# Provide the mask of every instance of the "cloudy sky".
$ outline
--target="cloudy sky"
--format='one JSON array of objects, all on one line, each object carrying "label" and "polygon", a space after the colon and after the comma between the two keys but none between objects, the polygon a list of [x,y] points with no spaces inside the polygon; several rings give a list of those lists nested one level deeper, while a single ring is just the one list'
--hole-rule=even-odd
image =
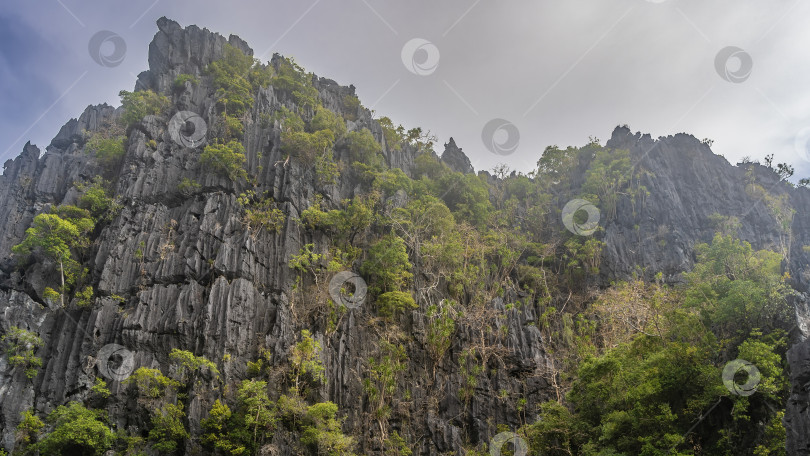
[{"label": "cloudy sky", "polygon": [[[714,140],[713,150],[733,163],[746,155],[758,160],[773,152],[776,161],[794,164],[797,178],[810,176],[810,154],[806,145],[810,133],[810,3],[799,0],[583,0],[201,0],[5,0],[0,9],[0,161],[15,157],[28,139],[43,148],[69,118],[78,116],[87,105],[104,102],[117,105],[119,89],[133,90],[136,75],[147,68],[147,48],[156,30],[155,20],[164,15],[184,25],[195,24],[223,34],[237,34],[249,42],[258,57],[267,61],[274,52],[290,55],[310,71],[355,86],[363,104],[407,127],[420,126],[435,133],[443,144],[452,135],[478,169],[490,169],[500,162],[527,172],[547,145],[583,145],[591,136],[605,140],[619,123],[656,137],[683,132]],[[119,65],[106,67],[96,63],[87,46],[99,31],[109,31],[123,38],[127,49]]]}]

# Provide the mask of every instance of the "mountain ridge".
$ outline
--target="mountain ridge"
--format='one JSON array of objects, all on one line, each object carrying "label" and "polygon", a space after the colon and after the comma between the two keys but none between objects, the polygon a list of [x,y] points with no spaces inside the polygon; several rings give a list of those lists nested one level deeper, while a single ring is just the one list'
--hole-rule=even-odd
[{"label": "mountain ridge", "polygon": [[[366,198],[362,170],[345,169],[333,185],[320,183],[309,163],[284,151],[282,122],[269,116],[283,107],[300,111],[309,122],[315,114],[297,104],[293,95],[270,86],[258,88],[243,122],[244,167],[254,186],[210,172],[197,164],[200,151],[171,141],[168,115],[148,115],[126,131],[126,149],[119,167],[110,173],[121,208],[116,216],[102,224],[85,261],[98,301],[89,308],[61,308],[46,301],[45,288],[54,281],[54,271],[42,261],[19,266],[10,249],[21,243],[35,216],[55,206],[76,204],[82,195],[75,182],[87,183],[106,170],[86,151],[88,139],[119,119],[124,109],[102,105],[91,106],[64,125],[43,153],[28,142],[19,156],[6,162],[0,182],[0,300],[4,334],[14,325],[42,335],[43,371],[31,381],[5,360],[0,369],[3,444],[10,450],[16,442],[15,429],[24,410],[33,409],[44,414],[69,400],[91,398],[92,384],[101,372],[96,360],[101,347],[115,343],[132,351],[135,366],[167,367],[171,350],[179,347],[216,362],[225,379],[248,378],[248,366],[267,349],[274,354],[273,367],[284,368],[294,349],[300,327],[318,328],[313,338],[321,344],[327,381],[313,390],[312,396],[337,403],[349,429],[377,426],[363,411],[370,401],[357,379],[371,353],[377,315],[348,311],[331,328],[326,309],[302,301],[297,285],[308,286],[288,264],[310,245],[326,257],[335,233],[308,229],[300,223],[313,206],[338,211],[345,200]],[[620,199],[598,235],[605,245],[597,272],[581,280],[593,288],[638,275],[653,282],[659,272],[664,283],[677,284],[696,262],[695,245],[713,240],[712,215],[739,218],[735,234],[758,249],[786,250],[785,267],[798,294],[793,298],[797,323],[789,353],[792,387],[785,418],[788,454],[810,454],[810,417],[807,412],[810,353],[806,339],[810,317],[810,250],[810,190],[792,187],[762,165],[733,166],[691,135],[679,134],[656,139],[617,126],[604,148],[628,151],[637,184],[648,192],[641,200]],[[418,455],[464,450],[467,446],[490,440],[493,428],[488,419],[516,428],[522,425],[517,405],[502,403],[498,392],[524,397],[532,414],[538,411],[534,404],[555,396],[554,380],[544,373],[555,357],[545,345],[549,339],[538,329],[539,307],[514,308],[526,292],[516,287],[488,300],[492,311],[502,316],[507,335],[497,351],[503,367],[476,386],[477,395],[464,399],[461,365],[456,364],[464,346],[477,337],[475,328],[467,326],[449,348],[456,356],[452,361],[437,362],[429,375],[430,353],[411,340],[410,365],[402,374],[411,398],[391,398],[398,414],[388,427],[410,435]],[[206,68],[225,57],[226,43],[251,57],[254,51],[235,34],[227,39],[211,31],[161,18],[149,52],[149,69],[139,74],[135,90],[171,95],[171,112],[189,111],[200,115],[210,129],[218,128],[219,104]],[[385,129],[366,107],[347,108],[345,98],[355,96],[354,88],[312,75],[311,82],[323,107],[345,118],[348,132],[370,131],[387,166],[413,179],[425,170],[424,143],[389,144]],[[286,216],[275,231],[249,231],[240,216],[247,206],[240,200],[248,189],[272,195],[272,206]],[[489,172],[474,170],[469,159],[451,137],[440,158],[428,146],[426,154],[464,176],[448,187],[442,198],[477,180],[504,182]],[[142,428],[148,420],[120,382],[109,381],[121,398],[108,403],[112,421],[122,428]],[[188,429],[196,437],[213,402],[214,381],[206,379],[209,385],[191,388],[187,405]],[[753,182],[797,209],[788,235],[781,231],[772,210],[750,191]],[[425,337],[430,325],[422,310],[394,320],[417,338]],[[579,194],[594,158],[586,157],[576,164],[568,190]],[[379,212],[389,215],[404,207],[409,197],[397,191],[384,198]],[[267,445],[266,454],[291,454],[295,445],[286,439]],[[380,451],[383,444],[370,432],[358,442],[365,453]],[[334,148],[336,162],[350,162],[351,150],[338,141]],[[186,179],[199,185],[188,194],[177,188]],[[175,84],[181,75],[190,75],[201,82]],[[426,281],[430,271],[417,269],[415,280]],[[531,208],[516,208],[514,213],[528,219]],[[281,56],[274,56],[268,66],[284,64]],[[445,395],[431,396],[438,381]],[[555,200],[553,214],[562,210]]]}]

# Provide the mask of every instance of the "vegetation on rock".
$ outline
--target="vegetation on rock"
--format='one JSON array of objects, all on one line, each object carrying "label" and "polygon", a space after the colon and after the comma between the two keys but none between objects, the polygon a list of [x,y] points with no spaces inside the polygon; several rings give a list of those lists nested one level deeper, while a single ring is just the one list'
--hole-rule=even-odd
[{"label": "vegetation on rock", "polygon": [[[182,73],[166,91],[176,98],[188,84],[214,92],[212,139],[199,155],[199,171],[229,178],[234,188],[204,186],[187,176],[170,185],[178,190],[155,210],[185,215],[160,224],[161,250],[151,232],[128,244],[142,281],[123,291],[113,291],[98,262],[119,252],[96,252],[101,243],[131,234],[111,231],[121,212],[137,219],[143,200],[114,195],[124,179],[116,174],[129,140],[115,125],[90,136],[85,147],[103,169],[77,179],[70,198],[35,215],[15,253],[22,272],[59,271],[60,283],[35,290],[50,307],[72,303],[82,318],[95,318],[118,306],[127,336],[149,324],[143,316],[152,292],[182,289],[178,298],[158,310],[181,315],[176,328],[153,330],[138,347],[140,364],[120,386],[90,375],[76,395],[87,400],[58,406],[43,420],[25,411],[18,427],[16,451],[22,454],[204,454],[249,455],[275,452],[321,455],[381,454],[408,455],[439,444],[426,442],[424,422],[441,422],[469,454],[488,454],[492,435],[510,430],[528,443],[530,454],[581,456],[739,454],[785,454],[783,418],[788,389],[785,355],[791,323],[791,277],[785,272],[791,253],[794,210],[788,197],[766,189],[749,173],[745,191],[763,204],[776,224],[775,251],[754,248],[737,237],[740,220],[718,215],[710,220],[717,232],[709,243],[695,245],[695,267],[664,283],[664,271],[638,269],[635,276],[607,283],[603,258],[612,246],[602,230],[581,237],[562,228],[560,210],[573,198],[592,201],[610,224],[626,213],[637,233],[653,176],[632,162],[631,151],[604,147],[594,140],[582,147],[547,147],[531,174],[511,173],[504,165],[479,175],[454,171],[433,152],[434,136],[418,127],[407,130],[384,116],[374,122],[355,96],[332,93],[292,59],[276,58],[267,66],[227,44],[222,59],[211,63],[198,77]],[[2,337],[9,363],[33,379],[43,364],[36,351],[44,344],[38,335],[11,325]],[[148,116],[168,113],[170,101],[164,94],[122,91],[122,123],[132,128]],[[720,375],[725,365],[738,357],[752,362],[761,373],[755,395],[732,394]],[[131,417],[112,423],[95,405],[126,407]],[[210,328],[216,346],[188,336],[187,326]],[[264,334],[245,334],[230,318],[267,326]],[[279,156],[272,172],[260,172],[267,144]],[[414,162],[400,169],[388,166],[401,155]],[[237,211],[220,220],[213,215],[227,206]],[[226,286],[224,310],[217,303],[219,286]],[[662,247],[670,237],[661,229],[654,240]],[[289,323],[289,328],[265,325],[272,318]],[[247,282],[253,286],[247,298],[238,288]],[[269,86],[278,98],[268,109]],[[777,167],[780,178],[789,178],[790,169]],[[174,249],[189,252],[187,257],[172,257]],[[492,416],[480,416],[479,410],[499,410]],[[200,219],[200,234],[188,232]],[[534,358],[518,351],[529,346]],[[294,244],[291,254],[280,243]]]}]

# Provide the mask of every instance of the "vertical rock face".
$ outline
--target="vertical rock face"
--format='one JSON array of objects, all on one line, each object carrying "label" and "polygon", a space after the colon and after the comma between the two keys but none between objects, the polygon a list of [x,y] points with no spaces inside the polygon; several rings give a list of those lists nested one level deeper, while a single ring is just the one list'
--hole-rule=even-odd
[{"label": "vertical rock face", "polygon": [[[176,347],[216,361],[230,388],[246,377],[246,362],[258,359],[260,348],[270,348],[275,365],[285,364],[302,320],[324,318],[293,298],[296,279],[287,262],[307,244],[328,245],[328,239],[304,234],[296,221],[321,193],[330,208],[355,195],[357,183],[342,179],[325,189],[316,189],[308,165],[288,160],[279,148],[281,130],[272,121],[247,124],[244,139],[247,171],[257,177],[257,193],[267,191],[287,217],[279,232],[252,232],[243,225],[238,185],[199,168],[199,150],[180,146],[170,139],[167,118],[148,116],[129,132],[125,157],[115,177],[116,193],[121,198],[122,210],[100,230],[88,264],[97,298],[95,306],[75,311],[46,306],[42,290],[54,280],[42,265],[19,268],[11,252],[35,216],[53,205],[75,203],[78,196],[72,182],[91,179],[98,171],[84,151],[85,131],[94,132],[121,113],[108,105],[88,107],[78,119],[68,121],[44,153],[28,143],[18,157],[7,162],[0,183],[0,324],[3,334],[14,326],[38,332],[45,342],[38,353],[45,364],[32,381],[0,355],[0,428],[3,446],[11,449],[21,411],[33,408],[43,414],[68,401],[86,399],[99,371],[96,361],[103,346],[119,343],[133,353],[135,366],[161,368]],[[809,454],[810,349],[805,341],[809,321],[810,253],[801,247],[810,244],[810,190],[789,188],[766,168],[754,167],[754,178],[774,195],[786,195],[796,210],[791,237],[785,238],[769,208],[745,192],[746,169],[731,166],[694,138],[683,134],[657,140],[617,127],[607,146],[631,151],[631,155],[647,173],[641,178],[650,194],[639,208],[621,201],[614,219],[604,221],[606,246],[601,267],[604,283],[642,271],[652,274],[660,270],[671,283],[694,264],[693,246],[710,240],[714,231],[709,218],[716,213],[739,218],[739,236],[757,247],[790,252],[787,266],[797,291],[797,344],[790,350],[792,393],[786,416],[789,454]],[[503,315],[512,354],[504,358],[505,370],[481,382],[469,406],[473,410],[471,422],[460,422],[459,371],[455,359],[433,373],[427,372],[429,355],[416,344],[408,348],[409,366],[404,375],[412,397],[394,399],[395,406],[407,410],[420,437],[414,454],[435,454],[462,450],[462,427],[484,440],[489,421],[519,426],[519,414],[499,401],[498,391],[518,394],[534,405],[553,393],[539,372],[548,360],[533,307],[511,308],[518,296],[508,293],[490,304]],[[223,56],[226,42],[250,55],[253,51],[238,36],[224,37],[195,26],[185,27],[162,17],[149,51],[149,70],[139,74],[136,89],[171,94],[175,110],[194,111],[212,126],[215,115],[215,90],[203,72],[207,65]],[[364,394],[356,375],[376,336],[363,310],[346,313],[330,334],[314,334],[323,346],[322,356],[328,381],[318,394],[346,411],[346,428],[362,427]],[[203,384],[191,390],[187,425],[194,434],[215,398]],[[324,106],[339,113],[345,109],[341,101],[355,90],[323,78],[313,79]],[[259,93],[253,108],[256,119],[292,102],[269,87]],[[108,407],[113,421],[121,428],[143,425],[143,417],[132,415],[133,403],[122,398]],[[412,175],[416,151],[406,145],[399,150],[383,149],[387,164]],[[451,138],[441,159],[457,172],[474,172],[469,160]],[[384,142],[382,129],[367,110],[358,108],[348,128],[368,128],[379,142]],[[422,337],[425,333],[424,320],[402,317],[403,331]],[[201,83],[174,87],[175,78],[182,73],[198,76]],[[416,406],[437,390],[443,390],[439,403],[425,409]],[[201,183],[190,195],[177,189],[183,178]],[[113,391],[123,387],[119,382],[111,382]],[[461,333],[461,341],[477,335]],[[359,453],[376,450],[364,445]]]}]

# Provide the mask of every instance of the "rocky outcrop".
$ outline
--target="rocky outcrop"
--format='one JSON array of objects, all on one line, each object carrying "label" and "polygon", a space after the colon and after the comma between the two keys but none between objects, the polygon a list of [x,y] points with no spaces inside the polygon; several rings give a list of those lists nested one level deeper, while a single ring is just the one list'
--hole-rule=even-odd
[{"label": "rocky outcrop", "polygon": [[[626,277],[636,271],[663,272],[668,280],[676,282],[678,273],[690,269],[694,261],[693,248],[696,243],[709,242],[717,228],[711,216],[736,217],[740,222],[734,233],[757,248],[789,252],[790,264],[794,285],[800,291],[810,290],[810,257],[802,247],[810,244],[810,213],[801,209],[810,206],[810,190],[794,187],[780,180],[776,173],[760,165],[732,166],[722,157],[712,153],[708,146],[690,135],[680,134],[654,140],[648,135],[632,134],[628,128],[616,128],[606,147],[629,150],[640,182],[648,192],[641,202],[621,201],[615,218],[605,222],[606,264],[605,274],[608,279]],[[782,234],[779,224],[766,200],[745,188],[751,180],[776,197],[785,195],[796,210],[789,236]]]},{"label": "rocky outcrop", "polygon": [[[216,362],[231,387],[246,376],[247,362],[258,358],[260,348],[270,348],[275,366],[284,365],[302,322],[326,318],[323,310],[294,300],[296,277],[287,262],[309,243],[323,250],[329,239],[304,233],[295,220],[321,195],[327,208],[356,195],[358,183],[343,178],[334,185],[319,186],[308,164],[287,159],[280,149],[280,127],[263,116],[293,102],[270,87],[258,92],[244,136],[247,171],[256,178],[256,193],[267,192],[287,217],[280,231],[250,231],[242,221],[244,209],[236,199],[245,188],[198,167],[199,148],[184,147],[173,141],[168,130],[169,116],[149,116],[130,130],[126,153],[113,182],[123,207],[95,233],[96,243],[86,262],[98,298],[92,308],[49,308],[42,296],[45,286],[54,281],[44,264],[19,269],[10,249],[21,241],[34,216],[52,205],[75,202],[78,196],[73,183],[89,180],[100,171],[83,149],[87,135],[121,114],[107,105],[92,106],[63,127],[44,153],[28,143],[18,157],[7,162],[0,183],[0,324],[4,334],[12,325],[39,333],[45,342],[38,353],[46,363],[32,381],[0,355],[0,428],[3,446],[11,448],[21,411],[32,408],[43,414],[70,400],[84,400],[99,373],[98,358],[101,347],[118,343],[132,353],[134,366],[165,367],[172,348],[186,349]],[[617,127],[606,146],[629,150],[649,195],[638,205],[622,200],[613,219],[603,221],[605,247],[601,270],[604,283],[641,271],[650,277],[660,270],[671,284],[694,263],[694,245],[712,239],[712,214],[738,217],[738,235],[758,248],[790,249],[788,268],[798,291],[810,292],[810,230],[810,190],[791,188],[765,167],[734,167],[693,137],[683,134],[657,139]],[[505,368],[481,380],[469,404],[461,404],[458,392],[461,380],[456,358],[442,364],[436,373],[428,372],[429,355],[415,342],[408,345],[409,367],[403,375],[412,396],[393,399],[394,409],[406,411],[417,442],[414,454],[426,455],[462,450],[463,433],[485,441],[491,421],[519,426],[519,414],[499,398],[501,390],[527,399],[528,409],[553,394],[540,372],[548,362],[534,308],[512,306],[521,297],[511,290],[490,304],[503,318],[511,354],[504,357]],[[171,96],[175,111],[193,111],[212,127],[216,124],[215,90],[203,71],[209,63],[222,57],[226,43],[252,55],[245,41],[161,18],[149,52],[149,70],[139,74],[136,90],[151,89]],[[369,313],[359,308],[348,312],[328,334],[318,333],[328,383],[318,393],[321,399],[334,401],[345,415],[347,429],[363,428],[366,402],[357,374],[377,338]],[[793,391],[786,416],[789,454],[808,454],[810,351],[805,338],[810,316],[806,294],[797,297],[797,344],[790,352]],[[366,108],[346,114],[343,99],[356,91],[328,79],[313,77],[323,106],[349,117],[349,130],[367,128],[384,145],[383,131]],[[746,192],[746,180],[752,177],[774,195],[785,195],[796,210],[791,237],[784,237],[769,207]],[[200,383],[189,392],[188,426],[195,433],[214,400],[210,384]],[[124,429],[141,426],[147,418],[134,413],[131,397],[113,400],[108,408],[113,423]],[[412,176],[416,149],[405,144],[402,148],[384,147],[386,163]],[[440,159],[454,171],[473,173],[471,162],[451,138]],[[416,339],[425,338],[424,318],[401,317],[401,327]],[[174,87],[175,78],[182,73],[198,76],[200,83]],[[200,187],[189,192],[177,188],[183,178],[200,182]],[[407,197],[399,193],[389,199],[392,207],[403,206]],[[267,454],[289,454],[282,441]],[[377,450],[373,442],[364,442],[359,454]],[[461,332],[458,344],[476,336]],[[123,385],[113,380],[111,387],[115,392]],[[337,144],[336,156],[347,153]]]},{"label": "rocky outcrop", "polygon": [[239,49],[249,55],[253,55],[252,49],[238,36],[232,35],[227,39],[220,35],[193,25],[183,28],[176,22],[163,17],[157,21],[158,31],[149,47],[149,70],[139,74],[135,90],[151,89],[164,93],[171,90],[175,78],[181,74],[188,74],[200,77],[208,64],[223,57],[224,47],[226,43]]},{"label": "rocky outcrop", "polygon": [[466,174],[473,173],[474,169],[469,159],[463,151],[456,144],[452,136],[444,146],[445,148],[440,160],[454,171]]}]

